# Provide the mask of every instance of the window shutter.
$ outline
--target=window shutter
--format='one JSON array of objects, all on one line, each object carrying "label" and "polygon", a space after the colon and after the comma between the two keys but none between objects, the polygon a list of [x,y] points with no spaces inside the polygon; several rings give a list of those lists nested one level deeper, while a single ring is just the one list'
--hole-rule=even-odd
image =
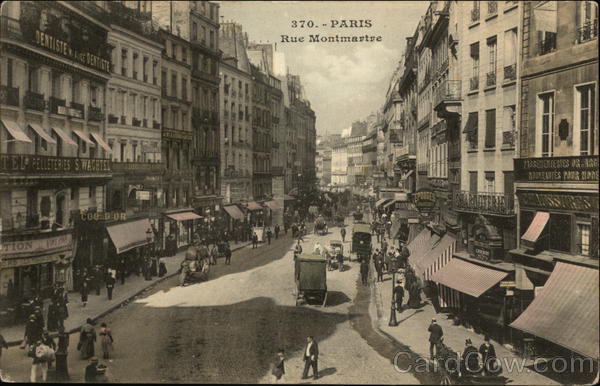
[{"label": "window shutter", "polygon": [[599,217],[592,217],[590,240],[590,257],[595,258],[599,258]]},{"label": "window shutter", "polygon": [[486,125],[485,148],[494,148],[495,146],[496,127],[495,110],[487,110],[486,113]]}]

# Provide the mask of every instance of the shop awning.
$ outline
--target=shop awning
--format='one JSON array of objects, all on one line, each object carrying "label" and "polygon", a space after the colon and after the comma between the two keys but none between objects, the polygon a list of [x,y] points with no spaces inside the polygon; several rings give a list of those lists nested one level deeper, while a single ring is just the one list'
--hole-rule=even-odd
[{"label": "shop awning", "polygon": [[425,254],[424,258],[420,260],[417,264],[419,268],[419,274],[421,274],[424,280],[431,280],[431,277],[438,271],[444,267],[452,259],[456,246],[456,239],[449,234],[445,234],[435,245],[432,245],[431,251]]},{"label": "shop awning", "polygon": [[477,119],[478,121],[478,114],[470,113],[468,116],[468,118],[464,128],[463,133],[465,133],[469,134],[475,131],[476,131],[478,124]]},{"label": "shop awning", "polygon": [[244,215],[240,209],[235,205],[227,205],[229,206],[224,206],[224,209],[234,220],[238,220],[243,221],[244,219]]},{"label": "shop awning", "polygon": [[52,128],[57,135],[61,138],[64,143],[69,145],[76,146],[77,146],[77,143],[70,138],[62,129],[56,127],[52,127]]},{"label": "shop awning", "polygon": [[397,200],[394,199],[389,202],[388,202],[383,205],[383,209],[387,209],[391,206],[395,204]]},{"label": "shop awning", "polygon": [[277,202],[275,201],[267,201],[269,202],[265,202],[265,206],[266,205],[272,210],[280,210],[281,208]]},{"label": "shop awning", "polygon": [[378,200],[375,205],[377,207],[378,207],[387,202],[391,200],[392,199],[387,198],[383,198],[383,199]]},{"label": "shop awning", "polygon": [[291,196],[287,194],[284,194],[284,199],[285,201],[289,201],[296,200],[296,198]]},{"label": "shop awning", "polygon": [[409,250],[410,254],[409,258],[409,262],[412,267],[415,267],[419,260],[423,258],[426,251],[430,249],[430,246],[433,238],[429,229],[424,229],[406,246]]},{"label": "shop awning", "polygon": [[112,150],[110,147],[99,134],[95,133],[92,132],[91,135],[98,145],[103,148],[106,152],[112,152]]},{"label": "shop awning", "polygon": [[180,213],[168,214],[167,217],[177,221],[183,221],[199,219],[204,218],[193,212],[182,212]]},{"label": "shop awning", "polygon": [[125,252],[134,248],[148,244],[154,241],[154,235],[153,231],[149,242],[147,239],[147,234],[148,229],[152,229],[148,219],[144,219],[120,224],[107,227],[109,235],[115,246],[117,254]]},{"label": "shop awning", "polygon": [[30,123],[29,126],[43,139],[47,142],[49,143],[56,144],[56,140],[49,135],[40,125],[34,123]]},{"label": "shop awning", "polygon": [[549,219],[549,212],[536,212],[535,216],[533,220],[527,230],[523,235],[521,239],[525,247],[533,248],[536,242],[540,236],[547,223]]},{"label": "shop awning", "polygon": [[260,204],[254,201],[247,203],[247,208],[252,211],[258,210],[262,210],[263,208],[264,207]]},{"label": "shop awning", "polygon": [[5,128],[9,133],[16,141],[25,142],[31,143],[31,140],[20,127],[17,122],[7,119],[2,119],[1,121]]},{"label": "shop awning", "polygon": [[89,145],[91,146],[95,146],[94,142],[93,142],[82,132],[78,130],[73,130],[73,131],[78,137]]},{"label": "shop awning", "polygon": [[562,262],[559,261],[539,294],[525,310],[510,326],[552,342],[583,355],[597,360],[599,356],[599,337],[598,333],[599,319],[599,272],[597,268],[590,268]]},{"label": "shop awning", "polygon": [[458,258],[453,258],[442,268],[432,275],[431,280],[463,293],[474,297],[478,297],[505,278],[509,273],[492,269],[468,262]]}]

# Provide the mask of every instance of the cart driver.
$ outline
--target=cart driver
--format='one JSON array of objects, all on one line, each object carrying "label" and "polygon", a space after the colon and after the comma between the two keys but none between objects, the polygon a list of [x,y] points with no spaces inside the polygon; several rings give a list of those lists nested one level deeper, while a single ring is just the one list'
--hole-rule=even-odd
[{"label": "cart driver", "polygon": [[337,253],[337,258],[339,266],[339,270],[340,272],[343,271],[343,256],[342,249],[340,248]]},{"label": "cart driver", "polygon": [[294,258],[298,257],[296,256],[302,253],[302,248],[300,244],[300,240],[298,240],[296,247],[295,245],[294,254]]}]

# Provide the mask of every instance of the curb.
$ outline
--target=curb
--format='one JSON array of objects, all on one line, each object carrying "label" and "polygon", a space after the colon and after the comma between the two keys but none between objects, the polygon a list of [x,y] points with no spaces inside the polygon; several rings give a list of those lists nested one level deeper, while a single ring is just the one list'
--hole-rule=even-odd
[{"label": "curb", "polygon": [[[96,323],[98,319],[99,319],[119,308],[127,304],[136,297],[145,291],[162,282],[167,279],[172,277],[178,274],[177,270],[172,273],[167,274],[163,277],[151,283],[147,286],[139,290],[120,302],[110,307],[94,317],[90,318]],[[11,347],[20,345],[22,343],[22,339],[20,340],[7,342],[8,346]],[[69,335],[80,331],[80,327],[76,327],[65,331]],[[232,252],[236,251],[245,247],[250,244],[245,244],[232,249]],[[53,332],[49,334],[53,338],[58,336],[58,332]]]}]

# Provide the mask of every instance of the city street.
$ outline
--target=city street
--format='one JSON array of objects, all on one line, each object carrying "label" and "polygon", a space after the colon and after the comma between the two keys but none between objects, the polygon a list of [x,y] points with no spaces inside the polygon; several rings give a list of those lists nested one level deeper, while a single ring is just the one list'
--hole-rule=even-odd
[{"label": "city street", "polygon": [[[114,362],[106,363],[109,367],[108,375],[110,382],[256,382],[265,383],[274,381],[269,370],[279,347],[286,351],[286,381],[299,383],[303,367],[302,354],[306,336],[313,334],[320,346],[319,368],[321,379],[315,382],[332,383],[418,383],[411,375],[397,373],[389,361],[370,345],[370,326],[360,322],[361,317],[368,319],[367,307],[358,308],[352,301],[357,295],[358,265],[354,262],[348,264],[344,272],[328,271],[329,305],[325,308],[310,306],[295,306],[291,237],[286,236],[253,250],[250,246],[235,252],[230,267],[221,262],[211,268],[211,280],[180,288],[175,276],[159,284],[128,305],[101,319],[111,327],[115,340]],[[12,381],[28,381],[31,361],[16,346],[4,353],[5,373]],[[73,334],[69,350],[69,363],[71,379],[76,382],[83,380],[83,371],[87,362],[80,359],[75,347],[79,335]],[[335,228],[327,236],[317,237],[321,245],[327,245],[331,239],[339,238],[339,230]],[[303,245],[305,252],[313,248],[317,236],[308,235]],[[101,356],[97,343],[96,354]]]}]

